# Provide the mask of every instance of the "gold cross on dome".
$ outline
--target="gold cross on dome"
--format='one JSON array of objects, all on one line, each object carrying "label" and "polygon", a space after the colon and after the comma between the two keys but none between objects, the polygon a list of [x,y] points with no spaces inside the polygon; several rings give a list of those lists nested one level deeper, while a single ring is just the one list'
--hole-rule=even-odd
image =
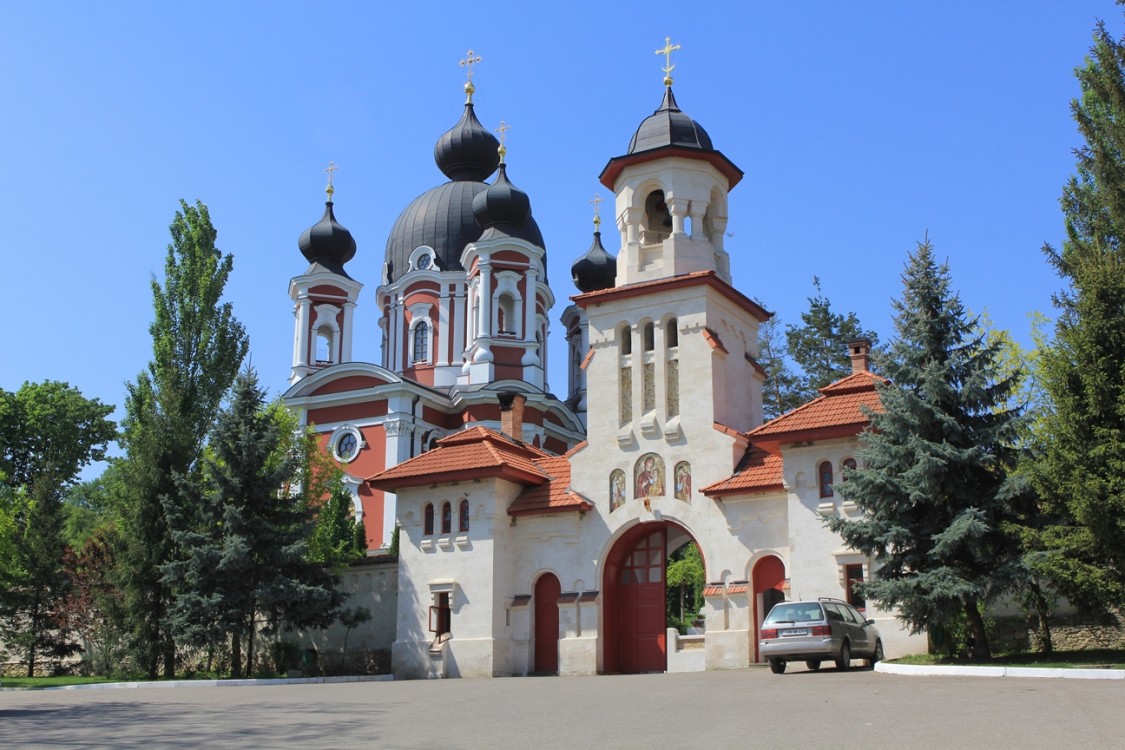
[{"label": "gold cross on dome", "polygon": [[466,59],[459,61],[460,66],[467,68],[467,77],[469,81],[471,81],[473,72],[472,66],[481,62],[482,58],[471,49],[469,49],[466,54]]},{"label": "gold cross on dome", "polygon": [[503,120],[502,120],[499,127],[493,131],[499,133],[500,139],[500,146],[498,150],[500,155],[501,163],[503,163],[506,152],[506,134],[512,127]]},{"label": "gold cross on dome", "polygon": [[326,192],[330,199],[334,192],[333,179],[333,173],[338,170],[338,166],[331,160],[328,167],[324,170],[328,176],[328,183],[326,188]]},{"label": "gold cross on dome", "polygon": [[666,63],[662,70],[665,73],[664,84],[671,87],[672,83],[671,73],[675,66],[671,61],[671,52],[681,49],[680,44],[671,44],[670,37],[666,37],[666,42],[665,47],[654,52],[658,55],[664,55],[666,59]]},{"label": "gold cross on dome", "polygon": [[601,222],[600,217],[600,204],[605,200],[597,193],[595,193],[594,198],[588,202],[594,206],[594,222],[595,228],[599,227]]}]

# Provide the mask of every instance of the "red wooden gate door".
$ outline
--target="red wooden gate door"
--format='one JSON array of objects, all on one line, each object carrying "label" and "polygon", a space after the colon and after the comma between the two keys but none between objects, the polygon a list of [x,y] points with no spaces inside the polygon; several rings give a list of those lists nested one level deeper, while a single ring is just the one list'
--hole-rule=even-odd
[{"label": "red wooden gate door", "polygon": [[661,528],[643,536],[622,561],[618,590],[618,666],[622,673],[662,672],[666,670],[665,568],[666,528]]},{"label": "red wooden gate door", "polygon": [[535,658],[534,671],[538,673],[558,673],[558,653],[559,619],[558,601],[561,591],[561,584],[555,575],[547,572],[537,580],[534,591],[535,613]]}]

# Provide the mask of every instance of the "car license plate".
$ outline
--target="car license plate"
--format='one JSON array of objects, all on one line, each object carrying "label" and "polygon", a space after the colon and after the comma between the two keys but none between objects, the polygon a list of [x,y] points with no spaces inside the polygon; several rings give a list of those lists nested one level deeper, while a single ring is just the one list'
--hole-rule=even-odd
[{"label": "car license plate", "polygon": [[803,636],[809,635],[809,628],[792,628],[790,629],[786,629],[781,632],[782,637]]}]

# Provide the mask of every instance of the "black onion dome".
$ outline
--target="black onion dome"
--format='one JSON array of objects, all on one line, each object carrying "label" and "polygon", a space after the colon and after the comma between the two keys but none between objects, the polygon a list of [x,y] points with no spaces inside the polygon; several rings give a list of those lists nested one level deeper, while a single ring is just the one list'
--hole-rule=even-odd
[{"label": "black onion dome", "polygon": [[434,158],[440,170],[451,180],[480,182],[486,179],[496,170],[499,163],[498,148],[500,144],[496,137],[481,125],[475,114],[472,102],[466,103],[464,112],[459,122],[439,138],[434,148]]},{"label": "black onion dome", "polygon": [[671,146],[709,151],[713,150],[712,141],[704,129],[679,109],[670,86],[668,86],[660,107],[641,123],[630,142],[628,152],[630,154]]},{"label": "black onion dome", "polygon": [[530,200],[527,194],[512,184],[507,177],[505,164],[501,163],[496,181],[483,192],[476,195],[473,200],[473,212],[479,225],[484,228],[492,226],[518,227],[524,224],[530,213]]},{"label": "black onion dome", "polygon": [[474,197],[488,189],[487,183],[473,181],[456,181],[443,184],[424,193],[409,204],[398,217],[393,226],[386,246],[386,261],[388,265],[388,281],[393,281],[409,270],[409,258],[414,249],[423,244],[435,250],[437,267],[441,270],[464,270],[460,258],[466,245],[480,238],[482,227],[477,223],[472,210]]},{"label": "black onion dome", "polygon": [[595,231],[592,244],[586,253],[575,262],[571,268],[572,276],[575,286],[584,293],[611,288],[615,286],[617,270],[616,258],[607,252],[602,245],[600,231]]},{"label": "black onion dome", "polygon": [[312,263],[318,262],[343,275],[343,265],[355,256],[356,243],[350,232],[334,219],[333,204],[330,199],[326,204],[325,212],[321,220],[301,234],[298,244],[303,256]]}]

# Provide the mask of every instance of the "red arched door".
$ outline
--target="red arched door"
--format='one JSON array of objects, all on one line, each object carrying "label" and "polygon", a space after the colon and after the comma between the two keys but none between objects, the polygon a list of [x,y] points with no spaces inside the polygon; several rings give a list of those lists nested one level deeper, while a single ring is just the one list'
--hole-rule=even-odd
[{"label": "red arched door", "polygon": [[754,661],[758,662],[758,630],[762,621],[774,604],[785,599],[783,589],[785,575],[784,565],[778,557],[772,555],[763,558],[756,563],[753,570],[753,599],[751,603],[755,610],[752,634]]},{"label": "red arched door", "polygon": [[606,671],[625,673],[661,672],[666,671],[665,567],[666,561],[667,529],[665,525],[645,524],[619,542],[606,571],[608,590],[612,592],[613,603],[606,634],[607,643]]},{"label": "red arched door", "polygon": [[534,591],[535,615],[535,655],[534,672],[539,673],[558,673],[558,653],[559,619],[558,599],[561,593],[561,584],[555,575],[547,572],[537,580]]}]

